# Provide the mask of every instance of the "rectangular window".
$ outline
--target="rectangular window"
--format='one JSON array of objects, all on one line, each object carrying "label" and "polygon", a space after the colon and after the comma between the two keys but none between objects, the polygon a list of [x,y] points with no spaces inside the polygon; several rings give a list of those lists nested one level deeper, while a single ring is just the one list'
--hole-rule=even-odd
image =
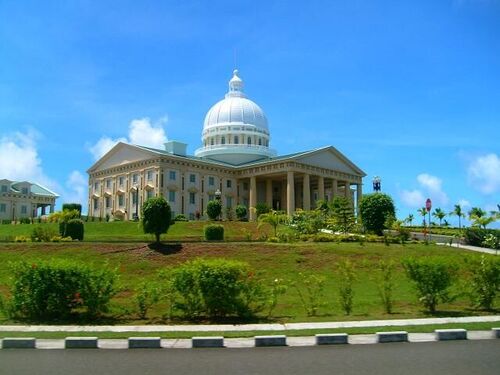
[{"label": "rectangular window", "polygon": [[106,181],[106,188],[109,189],[111,188],[111,181],[112,180],[108,179]]},{"label": "rectangular window", "polygon": [[244,182],[243,185],[243,190],[246,190],[244,191],[248,190],[248,183]]},{"label": "rectangular window", "polygon": [[98,181],[97,183],[96,181],[94,184],[94,191],[98,191],[99,185]]},{"label": "rectangular window", "polygon": [[148,181],[152,181],[153,179],[153,171],[147,171],[147,179]]},{"label": "rectangular window", "polygon": [[3,193],[7,192],[7,185],[2,185],[1,188],[1,192]]},{"label": "rectangular window", "polygon": [[21,214],[27,214],[27,206],[23,205],[22,207],[21,205]]},{"label": "rectangular window", "polygon": [[176,202],[175,201],[175,197],[176,193],[175,195],[176,192],[172,190],[170,190],[169,193],[169,197],[168,201],[172,203]]},{"label": "rectangular window", "polygon": [[133,184],[137,184],[138,182],[138,175],[136,174],[134,174],[132,178],[132,182]]},{"label": "rectangular window", "polygon": [[105,197],[105,206],[106,208],[110,208],[111,206],[111,200],[109,196]]},{"label": "rectangular window", "polygon": [[232,206],[232,197],[226,197],[226,206],[227,208],[231,208]]},{"label": "rectangular window", "polygon": [[209,194],[208,196],[208,200],[211,201],[215,199],[215,195],[213,194]]},{"label": "rectangular window", "polygon": [[5,213],[6,211],[6,204],[2,203],[1,205],[0,203],[0,213]]},{"label": "rectangular window", "polygon": [[208,179],[209,186],[214,186],[215,182],[214,177],[210,176]]},{"label": "rectangular window", "polygon": [[154,191],[152,190],[147,190],[147,199],[149,199],[153,197],[154,197]]},{"label": "rectangular window", "polygon": [[226,186],[227,188],[231,188],[232,186],[232,181],[231,180],[227,180],[226,182]]},{"label": "rectangular window", "polygon": [[118,205],[121,206],[119,207],[124,206],[124,197],[123,195],[119,195],[118,198]]},{"label": "rectangular window", "polygon": [[22,190],[22,194],[27,195],[28,193],[28,188],[27,187],[23,187]]},{"label": "rectangular window", "polygon": [[94,210],[98,210],[99,206],[98,201],[98,199],[94,199]]},{"label": "rectangular window", "polygon": [[125,177],[121,176],[119,178],[119,186],[123,187],[124,183],[124,178]]},{"label": "rectangular window", "polygon": [[132,204],[135,205],[136,205],[137,201],[137,193],[135,192],[133,193],[132,194]]},{"label": "rectangular window", "polygon": [[169,171],[169,179],[172,180],[176,180],[176,172],[174,171]]},{"label": "rectangular window", "polygon": [[195,204],[196,194],[192,192],[190,192],[189,195],[189,200],[190,204]]},{"label": "rectangular window", "polygon": [[194,174],[190,174],[190,183],[195,183],[196,181],[196,175]]}]

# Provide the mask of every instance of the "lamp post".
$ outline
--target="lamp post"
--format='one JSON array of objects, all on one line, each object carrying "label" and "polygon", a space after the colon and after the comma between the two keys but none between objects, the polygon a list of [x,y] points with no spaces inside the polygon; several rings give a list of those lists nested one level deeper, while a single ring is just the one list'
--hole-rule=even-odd
[{"label": "lamp post", "polygon": [[379,192],[381,189],[381,178],[379,176],[375,176],[373,179],[373,189],[375,192]]},{"label": "lamp post", "polygon": [[220,190],[221,189],[217,189],[215,193],[215,198],[219,203],[221,207],[221,213],[219,215],[219,220],[221,219],[222,211],[222,207],[221,198],[222,194]]},{"label": "lamp post", "polygon": [[138,209],[138,190],[139,190],[137,185],[134,185],[133,190],[134,188],[135,194],[135,212],[133,215],[133,219],[134,221],[138,221],[139,220]]}]

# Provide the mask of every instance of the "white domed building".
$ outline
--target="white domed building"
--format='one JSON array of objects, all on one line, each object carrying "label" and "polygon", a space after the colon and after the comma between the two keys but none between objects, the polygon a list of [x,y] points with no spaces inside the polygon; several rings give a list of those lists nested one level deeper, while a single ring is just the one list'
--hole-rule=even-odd
[{"label": "white domed building", "polygon": [[329,200],[338,195],[348,197],[356,207],[362,193],[362,179],[366,174],[332,146],[280,156],[270,147],[271,139],[267,117],[261,107],[247,97],[244,91],[244,83],[235,69],[225,97],[210,108],[205,117],[201,136],[202,146],[195,151],[195,156],[186,154],[187,145],[177,141],[168,141],[162,150],[142,146],[119,143],[89,169],[89,216],[108,217],[130,220],[140,216],[142,204],[150,197],[163,196],[169,201],[174,215],[183,214],[190,219],[205,217],[206,205],[210,200],[220,198],[226,215],[238,205],[245,205],[249,210],[249,220],[255,220],[255,207],[260,203],[292,215],[297,208],[307,210],[314,209],[316,201],[325,199]]}]

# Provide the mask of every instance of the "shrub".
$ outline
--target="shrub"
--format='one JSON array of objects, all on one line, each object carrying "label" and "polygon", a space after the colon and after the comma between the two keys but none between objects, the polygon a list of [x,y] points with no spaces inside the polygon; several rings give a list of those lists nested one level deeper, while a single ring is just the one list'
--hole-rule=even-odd
[{"label": "shrub", "polygon": [[31,224],[31,219],[29,217],[25,217],[23,218],[22,218],[19,220],[20,224]]},{"label": "shrub", "polygon": [[470,269],[472,276],[470,284],[471,298],[472,301],[476,307],[480,307],[487,310],[491,310],[497,294],[500,289],[500,261],[496,258],[486,258],[484,255],[470,263]]},{"label": "shrub", "polygon": [[330,205],[330,209],[332,213],[332,218],[328,220],[329,228],[338,231],[345,233],[351,232],[355,227],[355,219],[353,209],[353,205],[351,201],[347,198],[343,197],[335,197],[332,201]]},{"label": "shrub", "polygon": [[488,235],[492,235],[496,237],[498,243],[500,243],[500,230],[490,229],[485,229],[472,227],[470,228],[466,228],[464,232],[464,236],[465,242],[469,245],[481,247],[484,246],[484,241]]},{"label": "shrub", "polygon": [[221,225],[211,224],[213,225],[208,225],[204,227],[204,231],[205,239],[208,241],[223,241],[224,239],[224,227]]},{"label": "shrub", "polygon": [[363,196],[359,205],[360,213],[362,222],[365,229],[370,232],[374,232],[375,234],[382,235],[382,231],[385,229],[385,224],[388,218],[395,217],[395,207],[392,199],[389,195],[382,193],[375,193],[369,194]]},{"label": "shrub", "polygon": [[237,205],[235,209],[235,211],[237,219],[241,221],[245,219],[247,215],[247,210],[246,206],[242,205]]},{"label": "shrub", "polygon": [[1,224],[10,224],[13,222],[9,219],[2,219]]},{"label": "shrub", "polygon": [[282,279],[276,278],[273,282],[269,291],[268,304],[268,312],[267,316],[270,317],[272,314],[274,310],[277,305],[279,297],[285,294],[288,288],[288,287],[284,282]]},{"label": "shrub", "polygon": [[155,235],[156,244],[160,242],[160,237],[162,233],[166,233],[171,223],[171,210],[170,206],[164,197],[155,197],[147,200],[142,208],[142,225],[144,233],[150,233]]},{"label": "shrub", "polygon": [[292,217],[290,223],[299,234],[314,234],[318,233],[320,229],[326,228],[326,219],[324,214],[321,210],[309,211],[297,210]]},{"label": "shrub", "polygon": [[184,222],[188,221],[187,217],[183,214],[177,214],[174,219],[174,221],[177,221]]},{"label": "shrub", "polygon": [[64,203],[62,206],[62,210],[68,210],[70,211],[75,210],[79,212],[79,216],[81,216],[82,206],[81,204],[77,203]]},{"label": "shrub", "polygon": [[380,271],[380,275],[377,281],[377,285],[380,297],[386,313],[391,314],[394,301],[393,300],[394,278],[394,274],[395,266],[394,262],[390,262],[380,261],[378,267]]},{"label": "shrub", "polygon": [[53,237],[57,235],[57,232],[52,228],[46,225],[38,225],[33,228],[31,235],[31,238],[32,242],[50,242]]},{"label": "shrub", "polygon": [[354,293],[353,288],[353,284],[355,280],[355,275],[354,268],[352,264],[349,260],[345,259],[339,263],[338,267],[339,279],[339,291],[340,303],[342,308],[346,315],[350,315],[352,311]]},{"label": "shrub", "polygon": [[118,276],[115,270],[90,268],[90,266],[67,261],[57,261],[46,261],[34,263],[20,262],[12,265],[13,283],[11,290],[12,298],[7,304],[9,315],[25,317],[33,320],[62,319],[67,318],[77,308],[85,308],[91,317],[107,311],[110,299],[117,291],[115,284]]},{"label": "shrub", "polygon": [[414,282],[419,300],[426,309],[432,313],[436,313],[436,307],[439,301],[446,302],[450,300],[449,293],[449,289],[452,285],[454,281],[457,268],[455,264],[446,261],[438,258],[423,258],[419,259],[411,258],[403,259],[403,266],[409,279]]},{"label": "shrub", "polygon": [[215,220],[219,218],[222,211],[222,206],[220,200],[214,199],[216,200],[209,201],[207,205],[207,214],[210,219],[211,220]]},{"label": "shrub", "polygon": [[225,214],[226,220],[231,221],[235,220],[234,219],[234,210],[230,207],[226,207],[225,212]]},{"label": "shrub", "polygon": [[320,275],[299,273],[299,281],[293,284],[299,296],[299,299],[308,316],[316,316],[319,309],[325,305],[325,296],[324,292],[325,284],[325,278]]},{"label": "shrub", "polygon": [[84,224],[82,220],[80,219],[70,219],[66,224],[65,236],[63,237],[71,237],[71,239],[76,240],[83,241],[84,235]]},{"label": "shrub", "polygon": [[265,214],[271,211],[271,208],[265,203],[257,203],[255,207],[256,217],[258,218],[260,215]]},{"label": "shrub", "polygon": [[147,315],[149,309],[159,301],[161,292],[160,291],[160,287],[157,283],[151,282],[143,282],[139,284],[136,290],[135,301],[137,305],[140,319],[146,319]]},{"label": "shrub", "polygon": [[172,271],[172,285],[180,299],[176,304],[177,308],[190,318],[204,315],[212,318],[229,316],[248,317],[263,309],[264,295],[260,284],[254,280],[253,273],[246,263],[221,259],[198,259],[181,265]]},{"label": "shrub", "polygon": [[29,238],[25,236],[21,235],[20,236],[16,236],[14,240],[16,242],[28,242],[29,240]]}]

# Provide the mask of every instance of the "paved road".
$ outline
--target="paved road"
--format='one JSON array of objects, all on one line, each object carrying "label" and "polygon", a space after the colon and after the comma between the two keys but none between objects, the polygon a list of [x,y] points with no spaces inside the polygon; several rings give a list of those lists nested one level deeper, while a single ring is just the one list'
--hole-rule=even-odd
[{"label": "paved road", "polygon": [[403,374],[408,375],[419,374],[498,374],[500,366],[500,340],[479,340],[421,343],[403,343],[317,347],[253,348],[249,349],[198,349],[122,350],[0,350],[0,374],[77,375],[101,374],[114,375],[139,374],[143,375],[156,374],[332,374]]}]

